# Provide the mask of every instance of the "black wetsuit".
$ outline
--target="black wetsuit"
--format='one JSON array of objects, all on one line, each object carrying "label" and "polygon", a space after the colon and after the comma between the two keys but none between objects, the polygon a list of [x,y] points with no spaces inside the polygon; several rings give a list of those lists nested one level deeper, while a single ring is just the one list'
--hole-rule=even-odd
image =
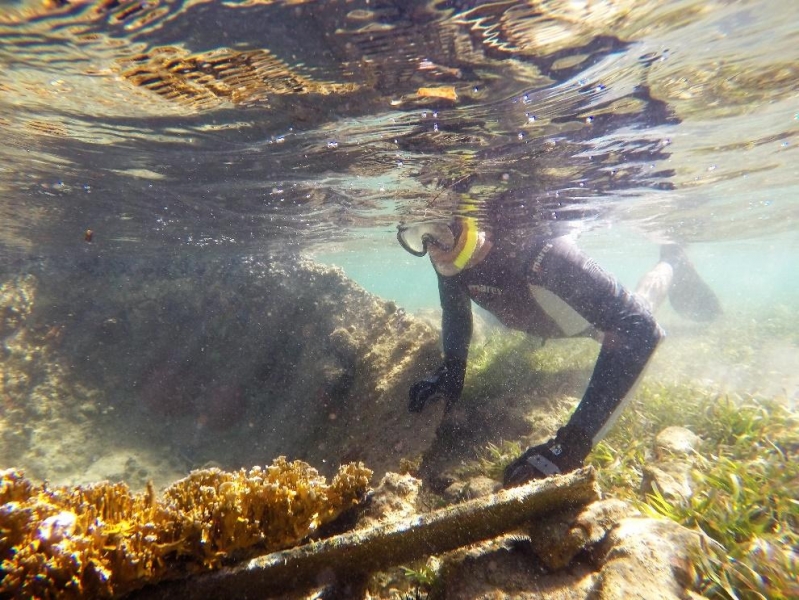
[{"label": "black wetsuit", "polygon": [[471,300],[492,313],[506,326],[545,338],[604,333],[602,347],[586,391],[569,424],[582,430],[592,439],[596,438],[635,382],[664,333],[651,313],[636,296],[627,290],[612,276],[603,270],[577,247],[570,236],[552,238],[528,238],[498,240],[480,263],[453,276],[438,276],[442,310],[442,339],[446,358],[466,360],[472,331]]}]

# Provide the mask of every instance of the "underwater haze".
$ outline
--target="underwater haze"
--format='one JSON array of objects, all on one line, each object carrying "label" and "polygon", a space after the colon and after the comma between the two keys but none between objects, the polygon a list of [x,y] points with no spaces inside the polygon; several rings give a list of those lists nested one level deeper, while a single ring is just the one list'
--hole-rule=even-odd
[{"label": "underwater haze", "polygon": [[[717,398],[763,407],[766,422],[777,406],[788,437],[769,438],[784,460],[796,465],[799,374],[799,3],[795,0],[324,0],[1,0],[0,16],[0,469],[20,468],[33,480],[76,485],[110,478],[142,490],[149,480],[159,489],[197,467],[248,468],[283,455],[305,460],[327,475],[347,461],[362,461],[378,475],[415,464],[433,480],[478,457],[488,444],[529,443],[552,436],[557,424],[540,416],[544,406],[572,407],[585,388],[599,346],[547,342],[540,352],[480,311],[463,400],[475,425],[453,449],[440,446],[441,405],[420,415],[407,412],[408,386],[438,366],[440,314],[437,280],[429,260],[404,253],[397,240],[397,225],[473,216],[487,231],[546,232],[558,227],[578,235],[578,245],[631,289],[658,260],[661,245],[678,243],[719,300],[723,313],[712,322],[692,322],[666,303],[655,315],[667,334],[646,371],[630,419],[686,426],[705,440],[717,439],[696,409]],[[661,421],[646,413],[658,384],[673,394],[673,414]],[[770,528],[785,550],[795,543],[799,519],[794,499],[789,519]],[[771,494],[796,499],[798,476]],[[625,420],[617,433],[644,436]]]}]

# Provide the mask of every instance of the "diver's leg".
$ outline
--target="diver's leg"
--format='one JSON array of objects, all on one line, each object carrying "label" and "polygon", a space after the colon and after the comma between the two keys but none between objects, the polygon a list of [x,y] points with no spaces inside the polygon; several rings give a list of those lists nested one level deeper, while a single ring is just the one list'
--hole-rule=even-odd
[{"label": "diver's leg", "polygon": [[705,283],[681,247],[675,244],[669,244],[661,247],[661,264],[669,264],[673,270],[673,276],[668,292],[670,303],[677,313],[681,315],[696,321],[710,321],[718,317],[722,312],[719,301],[712,289]]},{"label": "diver's leg", "polygon": [[673,281],[674,273],[673,267],[668,263],[664,261],[660,261],[640,279],[636,288],[635,293],[643,303],[645,303],[651,312],[655,313],[667,297]]}]

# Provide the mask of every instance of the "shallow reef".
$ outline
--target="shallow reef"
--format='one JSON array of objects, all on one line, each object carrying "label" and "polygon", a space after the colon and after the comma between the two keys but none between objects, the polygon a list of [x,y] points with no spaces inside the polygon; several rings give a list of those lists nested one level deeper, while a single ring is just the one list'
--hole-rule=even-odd
[{"label": "shallow reef", "polygon": [[[357,464],[330,484],[308,465],[279,459],[270,467],[231,472],[205,468],[170,486],[190,468],[211,463],[232,469],[281,455],[305,459],[330,478],[336,464],[363,460],[379,476],[396,469],[418,476],[418,503],[394,500],[408,517],[492,492],[506,463],[552,434],[579,402],[599,346],[590,340],[537,340],[485,325],[473,345],[463,398],[449,413],[439,404],[416,416],[406,413],[408,386],[439,364],[438,328],[362,290],[339,271],[296,256],[262,263],[170,266],[152,262],[115,263],[103,258],[73,267],[48,263],[0,283],[0,457],[18,470],[0,471],[1,597],[107,597],[131,592],[147,583],[206,572],[260,554],[292,547],[352,505],[367,486],[368,472]],[[658,520],[649,530],[655,543],[665,527],[682,535],[684,527],[702,532],[700,554],[679,556],[691,590],[713,598],[795,598],[799,523],[797,508],[797,322],[795,308],[774,309],[766,320],[731,313],[698,331],[665,314],[669,334],[612,433],[591,453],[606,499]],[[484,547],[429,557],[373,576],[363,597],[396,600],[400,591],[435,598],[595,598],[598,574],[622,546],[614,526],[587,547],[569,533],[561,549],[580,551],[565,567],[525,558],[542,530],[487,541]],[[694,441],[688,453],[663,450],[664,431],[677,429]],[[572,514],[547,528],[572,531]],[[636,580],[651,567],[644,562],[628,568]],[[55,487],[105,479],[127,483]]]},{"label": "shallow reef", "polygon": [[421,453],[435,436],[435,415],[409,419],[406,411],[408,387],[438,365],[438,334],[429,324],[366,292],[338,270],[295,255],[264,261],[239,259],[228,262],[174,264],[166,259],[134,257],[127,260],[101,255],[77,264],[52,260],[26,266],[27,275],[0,275],[0,468],[22,468],[30,478],[68,484],[122,479],[139,492],[149,478],[159,490],[191,470],[211,464],[233,470],[282,455],[305,460],[330,477],[333,465],[362,460],[379,475],[398,468],[401,457]]},{"label": "shallow reef", "polygon": [[101,483],[76,487],[36,485],[17,470],[4,470],[0,487],[0,555],[4,575],[0,588],[0,596],[47,598],[114,597],[162,579],[209,570],[256,552],[268,552],[293,546],[364,499],[372,472],[359,463],[343,465],[330,483],[307,463],[278,458],[269,466],[228,472],[217,469],[198,470],[167,488],[159,498],[151,485],[143,493],[132,493],[125,483]]}]

